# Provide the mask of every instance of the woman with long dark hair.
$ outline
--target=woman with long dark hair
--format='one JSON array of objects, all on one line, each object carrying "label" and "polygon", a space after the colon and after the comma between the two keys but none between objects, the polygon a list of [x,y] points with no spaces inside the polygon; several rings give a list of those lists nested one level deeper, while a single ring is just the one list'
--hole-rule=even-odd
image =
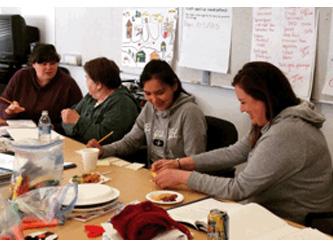
[{"label": "woman with long dark hair", "polygon": [[148,164],[160,159],[174,159],[199,153],[204,152],[206,147],[206,125],[205,118],[202,112],[194,102],[194,97],[185,92],[179,79],[167,62],[160,60],[151,60],[144,68],[140,78],[145,97],[147,102],[137,119],[132,129],[122,140],[100,147],[96,140],[91,140],[87,145],[100,148],[102,157],[111,156],[125,157],[134,153],[144,145],[147,145],[147,154]]},{"label": "woman with long dark hair", "polygon": [[[314,110],[314,105],[309,102],[298,99],[295,95],[288,80],[278,68],[268,62],[251,62],[244,65],[235,77],[232,84],[235,88],[236,95],[240,102],[240,110],[247,113],[251,119],[252,127],[248,135],[243,138],[232,146],[180,159],[177,165],[174,161],[162,160],[158,161],[151,166],[156,173],[155,182],[162,188],[174,186],[180,184],[186,184],[192,189],[225,199],[245,202],[257,202],[282,217],[298,222],[303,223],[307,213],[331,210],[333,206],[333,198],[332,163],[326,140],[320,129],[325,120],[323,116]],[[247,161],[245,168],[234,178],[226,178],[211,176],[200,173],[200,171],[213,171],[225,169]]]}]

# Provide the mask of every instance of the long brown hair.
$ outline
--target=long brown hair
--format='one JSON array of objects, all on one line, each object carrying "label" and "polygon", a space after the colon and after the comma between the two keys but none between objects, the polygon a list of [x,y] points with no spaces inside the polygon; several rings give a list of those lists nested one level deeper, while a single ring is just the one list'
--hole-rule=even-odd
[{"label": "long brown hair", "polygon": [[[250,62],[244,65],[242,69],[237,73],[232,82],[232,86],[238,86],[254,99],[264,102],[266,109],[266,119],[270,122],[283,110],[288,107],[297,105],[300,103],[300,99],[296,97],[290,83],[286,77],[281,71],[281,70],[272,64],[267,62]],[[261,127],[253,124],[251,134],[251,138],[252,148],[254,146],[261,135],[260,131]]]}]

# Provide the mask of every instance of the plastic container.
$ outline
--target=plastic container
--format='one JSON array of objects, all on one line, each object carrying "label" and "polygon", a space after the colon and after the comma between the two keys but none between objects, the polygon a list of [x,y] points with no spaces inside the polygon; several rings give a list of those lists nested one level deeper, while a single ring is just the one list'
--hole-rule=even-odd
[{"label": "plastic container", "polygon": [[50,186],[58,185],[62,177],[64,160],[63,153],[63,140],[55,140],[48,143],[42,143],[41,141],[34,139],[27,140],[14,142],[13,141],[12,148],[15,153],[14,166],[14,172],[12,180],[12,198],[14,199],[21,194],[36,188]]}]

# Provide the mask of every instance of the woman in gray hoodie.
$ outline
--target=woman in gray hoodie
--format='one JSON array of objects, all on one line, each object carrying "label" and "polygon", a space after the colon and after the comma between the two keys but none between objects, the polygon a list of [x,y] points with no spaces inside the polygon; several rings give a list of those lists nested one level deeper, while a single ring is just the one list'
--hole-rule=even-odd
[{"label": "woman in gray hoodie", "polygon": [[143,145],[147,145],[147,158],[149,164],[160,159],[173,159],[197,154],[205,151],[206,145],[206,123],[204,115],[194,101],[194,97],[190,95],[183,89],[180,81],[167,62],[160,60],[152,60],[145,66],[140,78],[144,93],[147,103],[143,108],[130,132],[124,136],[121,140],[105,146],[101,147],[95,139],[89,141],[87,146],[98,147],[101,151],[101,157],[114,156],[124,157],[132,154],[139,150]]},{"label": "woman in gray hoodie", "polygon": [[[154,180],[162,188],[174,186],[180,184],[186,184],[192,189],[225,199],[245,202],[257,202],[282,217],[298,222],[302,224],[307,213],[327,211],[333,209],[333,175],[331,158],[326,140],[320,129],[325,120],[323,116],[314,110],[314,105],[306,101],[302,101],[296,97],[288,80],[278,68],[271,64],[264,62],[251,62],[244,65],[235,77],[233,81],[235,92],[241,104],[240,108],[241,112],[247,112],[253,125],[249,134],[230,147],[219,149],[178,160],[162,160],[155,162],[151,167],[158,173]],[[225,169],[247,161],[246,167],[234,178],[226,178],[211,176],[199,172],[204,171]]]}]

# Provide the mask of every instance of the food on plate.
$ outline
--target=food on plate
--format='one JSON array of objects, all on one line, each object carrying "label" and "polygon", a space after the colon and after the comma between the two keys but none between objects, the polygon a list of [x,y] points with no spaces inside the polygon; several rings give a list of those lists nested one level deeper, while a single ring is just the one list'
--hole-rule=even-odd
[{"label": "food on plate", "polygon": [[177,194],[169,193],[160,193],[162,194],[155,195],[153,198],[154,200],[159,201],[168,202],[172,202],[176,201],[176,200],[178,196]]},{"label": "food on plate", "polygon": [[81,184],[88,183],[99,183],[101,180],[101,175],[98,173],[88,173],[80,176],[78,175],[73,176],[72,178],[72,182],[75,183]]}]

